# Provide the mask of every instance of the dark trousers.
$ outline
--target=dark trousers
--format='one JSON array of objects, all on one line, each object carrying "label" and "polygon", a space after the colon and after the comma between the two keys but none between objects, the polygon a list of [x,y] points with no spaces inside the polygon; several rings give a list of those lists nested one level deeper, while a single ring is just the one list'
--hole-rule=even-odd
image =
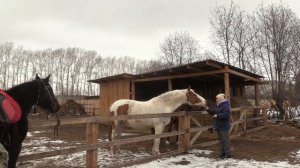
[{"label": "dark trousers", "polygon": [[229,134],[229,130],[222,130],[218,129],[216,130],[218,135],[220,146],[220,155],[223,156],[231,156],[230,147]]}]

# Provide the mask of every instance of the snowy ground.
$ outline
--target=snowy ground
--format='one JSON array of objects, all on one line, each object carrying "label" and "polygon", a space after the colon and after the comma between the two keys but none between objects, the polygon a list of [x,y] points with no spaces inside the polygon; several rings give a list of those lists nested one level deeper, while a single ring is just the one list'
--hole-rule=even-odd
[{"label": "snowy ground", "polygon": [[[260,162],[252,160],[241,160],[233,159],[221,160],[213,159],[208,157],[212,151],[195,149],[190,151],[185,155],[181,155],[174,157],[157,160],[146,164],[138,165],[129,168],[171,168],[175,167],[181,168],[204,167],[208,168],[225,167],[238,167],[243,168],[245,167],[250,168],[254,167],[269,168],[274,167],[287,168],[300,167],[300,165],[291,165],[287,162],[279,162],[275,163],[265,162]],[[79,142],[67,142],[59,140],[52,140],[48,138],[37,136],[42,132],[36,131],[32,132],[29,132],[27,138],[23,144],[23,149],[21,154],[24,155],[41,152],[50,151],[72,147],[82,144]],[[33,161],[29,161],[18,163],[18,167],[22,168],[59,167],[85,167],[85,152],[80,152],[75,154],[52,157]],[[98,149],[98,164],[101,167],[105,167],[113,164],[120,163],[151,155],[142,147],[138,149],[139,153],[133,153],[130,151],[125,150],[121,150],[121,153],[119,155],[112,157],[107,149]],[[295,153],[290,154],[300,160],[300,150]]]},{"label": "snowy ground", "polygon": [[[195,149],[191,151],[189,151],[189,154],[183,155],[178,156],[164,159],[156,160],[146,164],[139,165],[128,167],[129,168],[172,168],[176,166],[176,168],[197,168],[201,167],[210,168],[295,168],[299,168],[300,166],[300,165],[290,165],[289,163],[285,162],[278,162],[274,163],[266,162],[260,162],[252,160],[246,160],[228,159],[224,160],[214,159],[209,158],[204,155],[208,155],[211,151],[199,150]],[[299,150],[297,157],[300,159],[300,152]]]}]

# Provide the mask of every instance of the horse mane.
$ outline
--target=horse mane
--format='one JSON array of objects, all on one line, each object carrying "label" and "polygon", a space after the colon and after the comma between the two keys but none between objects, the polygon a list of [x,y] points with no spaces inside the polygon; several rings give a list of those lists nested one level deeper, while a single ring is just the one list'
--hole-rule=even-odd
[{"label": "horse mane", "polygon": [[176,98],[176,97],[180,98],[179,97],[183,96],[183,91],[187,90],[185,89],[181,89],[183,90],[174,90],[166,92],[151,99],[149,100],[152,101],[159,101],[163,100],[165,103],[169,103],[173,102]]}]

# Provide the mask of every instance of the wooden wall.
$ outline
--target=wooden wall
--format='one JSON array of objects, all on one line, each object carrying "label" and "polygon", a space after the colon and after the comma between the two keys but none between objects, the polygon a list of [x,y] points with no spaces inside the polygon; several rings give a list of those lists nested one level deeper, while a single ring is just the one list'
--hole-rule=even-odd
[{"label": "wooden wall", "polygon": [[119,99],[130,99],[130,79],[122,79],[118,80],[114,80],[107,82],[101,82],[100,85],[100,111],[95,115],[102,115],[106,116],[110,113],[108,113],[108,109],[113,102]]}]

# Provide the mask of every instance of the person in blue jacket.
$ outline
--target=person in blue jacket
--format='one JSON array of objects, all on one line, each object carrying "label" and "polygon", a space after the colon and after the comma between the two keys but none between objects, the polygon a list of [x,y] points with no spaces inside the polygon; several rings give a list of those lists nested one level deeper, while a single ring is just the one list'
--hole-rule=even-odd
[{"label": "person in blue jacket", "polygon": [[220,146],[220,158],[223,159],[227,158],[231,158],[230,144],[229,137],[229,131],[231,127],[230,119],[231,111],[229,101],[226,99],[225,94],[221,93],[216,96],[216,100],[217,106],[212,108],[206,107],[205,108],[208,112],[212,116],[214,120],[213,123],[213,127],[217,132],[219,140]]}]

